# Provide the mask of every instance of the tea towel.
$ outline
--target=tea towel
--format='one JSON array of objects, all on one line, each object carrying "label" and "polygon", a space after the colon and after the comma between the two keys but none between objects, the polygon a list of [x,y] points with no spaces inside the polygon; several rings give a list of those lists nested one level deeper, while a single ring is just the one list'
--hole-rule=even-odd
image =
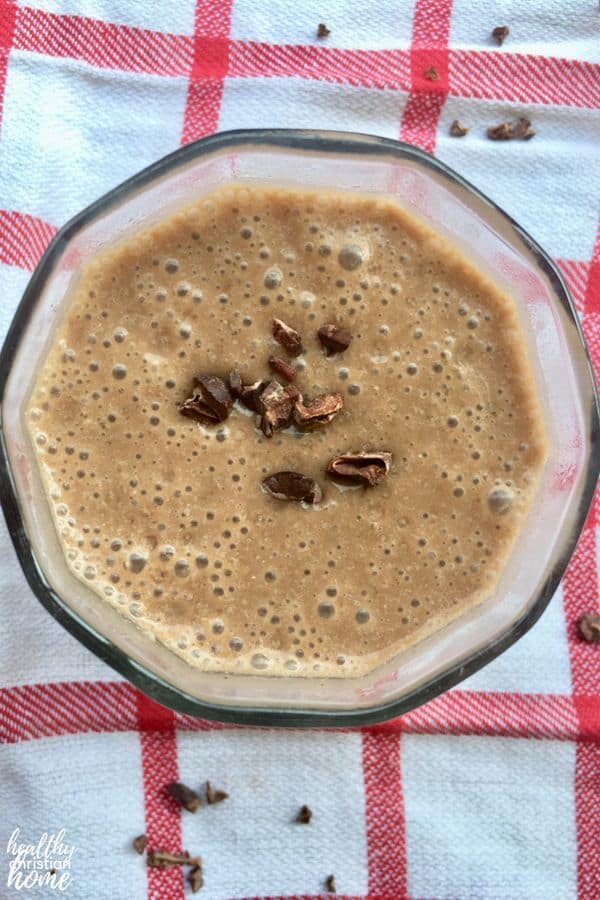
[{"label": "tea towel", "polygon": [[[20,570],[3,521],[0,535],[0,898],[65,896],[78,900],[180,900],[191,892],[180,869],[149,869],[130,843],[144,832],[151,847],[202,855],[206,899],[324,897],[332,874],[339,897],[425,900],[596,900],[600,895],[600,646],[580,641],[576,623],[584,612],[598,613],[598,506],[596,502],[563,583],[537,626],[508,652],[453,691],[387,725],[351,731],[276,731],[224,727],[174,714],[148,700],[65,633],[35,600]],[[434,153],[496,200],[557,259],[570,285],[596,365],[600,365],[600,140],[600,12],[596,0],[301,0],[0,0],[0,338],[4,335],[31,272],[52,235],[71,215],[128,176],[177,147],[217,130],[264,126],[342,129],[400,138]],[[195,788],[207,777],[231,796],[225,801],[189,814],[168,796],[164,786],[177,779]],[[529,118],[536,135],[528,142],[492,142],[485,128],[521,116]],[[25,882],[37,863],[55,869],[54,888]],[[302,803],[314,812],[309,826],[292,822]],[[454,119],[470,129],[461,139],[449,134]]]}]

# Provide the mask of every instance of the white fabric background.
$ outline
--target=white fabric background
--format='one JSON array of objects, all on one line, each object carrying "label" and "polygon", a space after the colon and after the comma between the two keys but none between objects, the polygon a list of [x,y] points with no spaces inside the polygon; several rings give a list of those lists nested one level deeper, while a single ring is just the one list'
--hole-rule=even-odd
[{"label": "white fabric background", "polygon": [[[574,900],[577,895],[574,801],[574,744],[494,738],[403,735],[401,756],[411,896],[420,900]],[[226,731],[177,734],[182,780],[196,786],[208,776],[232,791],[229,803],[183,818],[184,846],[205,856],[207,885],[200,896],[219,900],[236,895],[318,892],[323,877],[335,871],[340,891],[361,895],[367,891],[366,829],[360,736]],[[0,146],[0,208],[41,217],[57,227],[100,194],[180,144],[185,111],[188,79],[126,74],[17,50],[10,52]],[[569,107],[529,106],[448,97],[436,133],[438,155],[498,202],[557,258],[589,262],[595,244],[600,191],[597,112]],[[145,829],[138,734],[72,735],[0,747],[0,897],[4,898],[4,845],[16,824],[32,841],[44,831],[66,827],[78,848],[72,900],[137,900],[146,896],[145,864],[128,847],[131,838]],[[220,128],[283,126],[351,129],[398,137],[407,93],[328,84],[295,78],[227,79],[222,100]],[[26,585],[2,520],[0,536],[0,687],[68,680],[115,680],[117,675],[76,642],[43,609]],[[510,24],[511,36],[499,53],[528,53],[598,61],[600,17],[595,0],[453,0],[451,46],[490,51],[489,31],[497,24]],[[234,0],[232,38],[292,44],[312,42],[317,23],[324,20],[332,30],[328,47],[409,48],[415,0],[383,0],[369,7],[344,0],[308,0],[304,3]],[[524,639],[496,661],[461,685],[461,689],[570,695],[572,681],[560,590],[542,619]],[[56,13],[86,15],[120,24],[193,35],[195,0],[33,0],[27,5]],[[0,341],[4,335],[30,273],[0,263]],[[484,139],[485,126],[525,113],[538,133],[528,144],[496,144]],[[305,801],[315,810],[314,824],[306,830],[288,823],[297,805]],[[473,128],[467,140],[450,139],[447,128],[455,117]]]}]

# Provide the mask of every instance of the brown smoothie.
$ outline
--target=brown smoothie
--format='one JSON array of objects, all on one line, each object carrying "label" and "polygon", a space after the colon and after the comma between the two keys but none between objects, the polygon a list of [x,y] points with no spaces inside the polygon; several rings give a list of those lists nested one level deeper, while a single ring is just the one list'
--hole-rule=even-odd
[{"label": "brown smoothie", "polygon": [[[68,566],[88,587],[194,666],[210,671],[338,677],[362,675],[481,602],[493,591],[530,507],[546,455],[545,429],[515,304],[450,244],[389,200],[359,195],[231,185],[92,259],[82,273],[38,375],[28,410],[31,436]],[[278,423],[270,437],[263,418],[236,399],[222,421],[183,416],[181,405],[206,400],[193,378],[212,375],[226,382],[233,369],[243,384],[276,380],[284,387],[292,377],[291,403],[310,410],[313,398],[340,393],[333,416],[304,429],[302,417]],[[373,480],[331,477],[325,470],[338,456],[366,451],[388,453],[389,469],[378,461]],[[265,490],[263,481],[279,471],[293,471],[314,480],[315,491],[305,502],[284,501]],[[352,337],[348,347],[325,347],[317,333],[323,325],[339,326]],[[301,335],[302,352],[273,338],[273,319],[281,320]],[[275,353],[288,367],[287,376],[269,369],[268,358]]]}]

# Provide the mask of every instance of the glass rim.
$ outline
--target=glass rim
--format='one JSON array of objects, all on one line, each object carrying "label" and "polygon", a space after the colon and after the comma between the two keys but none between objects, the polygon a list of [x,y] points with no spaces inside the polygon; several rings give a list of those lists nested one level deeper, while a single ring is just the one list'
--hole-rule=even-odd
[{"label": "glass rim", "polygon": [[525,229],[486,195],[444,163],[417,147],[389,138],[351,132],[281,129],[245,129],[215,133],[178,149],[125,180],[71,218],[55,235],[33,272],[10,325],[0,353],[0,499],[9,533],[30,589],[52,617],[89,650],[157,702],[180,713],[226,723],[251,726],[353,727],[370,725],[400,716],[441,694],[485,666],[524,635],[540,617],[558,587],[586,520],[600,472],[600,454],[592,452],[579,490],[578,505],[571,528],[562,541],[556,561],[529,608],[505,633],[399,698],[380,705],[349,710],[239,706],[203,701],[181,690],[129,656],[70,608],[50,585],[38,565],[28,539],[9,460],[3,424],[4,394],[22,332],[28,323],[42,289],[65,247],[84,227],[129,196],[150,185],[153,181],[197,158],[228,149],[247,147],[344,154],[364,154],[416,161],[472,195],[505,221],[524,248],[531,253],[578,336],[581,351],[586,359],[591,392],[591,408],[584,412],[587,427],[586,446],[593,448],[599,443],[600,427],[597,389],[588,350],[569,290],[556,264]]}]

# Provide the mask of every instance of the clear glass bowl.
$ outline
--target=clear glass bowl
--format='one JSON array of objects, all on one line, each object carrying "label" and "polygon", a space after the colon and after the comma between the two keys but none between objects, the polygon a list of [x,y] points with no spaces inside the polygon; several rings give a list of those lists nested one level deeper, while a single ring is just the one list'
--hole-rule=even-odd
[{"label": "clear glass bowl", "polygon": [[[178,150],[119,186],[76,216],[57,234],[34,273],[15,316],[0,357],[0,405],[1,412],[0,485],[2,503],[14,545],[31,588],[48,611],[87,647],[160,703],[195,716],[253,725],[362,725],[397,716],[443,692],[482,667],[522,636],[540,616],[561,579],[586,517],[599,472],[597,398],[592,371],[572,301],[557,267],[528,234],[486,197],[442,163],[414,147],[391,140],[356,134],[282,130],[255,130],[218,134]],[[514,298],[521,316],[547,424],[550,452],[536,500],[495,592],[485,602],[368,675],[357,679],[311,679],[203,673],[145,635],[72,575],[64,562],[23,416],[36,368],[45,351],[73,280],[89,256],[230,181],[344,189],[389,195],[457,245]]]}]

